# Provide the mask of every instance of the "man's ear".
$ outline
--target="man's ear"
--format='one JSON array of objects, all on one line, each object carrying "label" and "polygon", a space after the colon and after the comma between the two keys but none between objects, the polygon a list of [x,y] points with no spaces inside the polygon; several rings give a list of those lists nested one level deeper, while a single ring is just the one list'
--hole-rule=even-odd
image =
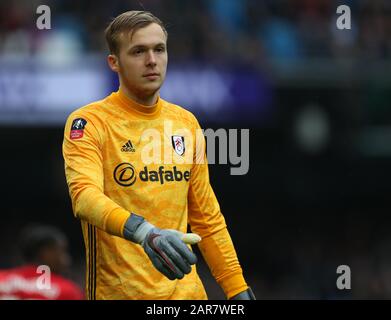
[{"label": "man's ear", "polygon": [[112,71],[117,72],[119,71],[119,63],[117,55],[111,54],[107,56],[107,61],[109,66]]}]

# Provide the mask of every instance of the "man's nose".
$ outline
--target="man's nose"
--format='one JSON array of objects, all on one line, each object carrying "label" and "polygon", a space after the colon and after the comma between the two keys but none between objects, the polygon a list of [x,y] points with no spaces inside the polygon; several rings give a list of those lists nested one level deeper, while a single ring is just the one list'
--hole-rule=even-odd
[{"label": "man's nose", "polygon": [[151,50],[149,50],[146,59],[146,65],[151,66],[155,66],[156,64],[156,58],[154,52]]}]

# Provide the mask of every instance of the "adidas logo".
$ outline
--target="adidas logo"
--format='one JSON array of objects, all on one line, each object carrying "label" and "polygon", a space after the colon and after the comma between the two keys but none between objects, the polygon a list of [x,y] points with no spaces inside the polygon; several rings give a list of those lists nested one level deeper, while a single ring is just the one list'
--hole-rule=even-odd
[{"label": "adidas logo", "polygon": [[135,152],[135,150],[133,146],[131,141],[129,140],[122,146],[121,151],[122,152]]}]

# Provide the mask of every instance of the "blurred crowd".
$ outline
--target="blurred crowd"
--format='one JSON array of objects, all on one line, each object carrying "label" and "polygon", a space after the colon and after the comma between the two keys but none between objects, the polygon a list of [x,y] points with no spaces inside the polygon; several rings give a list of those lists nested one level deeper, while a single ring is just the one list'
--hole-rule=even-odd
[{"label": "blurred crowd", "polygon": [[[199,1],[181,0],[149,0],[75,1],[51,0],[46,2],[52,11],[51,31],[37,29],[35,24],[38,16],[35,9],[40,5],[39,1],[16,0],[0,2],[0,53],[21,55],[40,54],[56,51],[64,55],[79,55],[88,52],[100,52],[106,50],[103,34],[103,30],[111,18],[124,11],[146,9],[156,14],[166,23],[169,34],[169,47],[171,57],[180,61],[197,60],[205,60],[213,63],[233,61],[259,65],[270,59],[279,59],[293,63],[298,60],[314,58],[385,59],[389,58],[391,53],[391,41],[388,36],[391,31],[391,2],[386,0],[361,0],[353,1],[321,0],[317,1],[303,0],[266,0],[262,1],[250,0],[203,0]],[[336,8],[341,4],[350,5],[352,17],[352,29],[341,31],[336,28],[337,13]]]}]

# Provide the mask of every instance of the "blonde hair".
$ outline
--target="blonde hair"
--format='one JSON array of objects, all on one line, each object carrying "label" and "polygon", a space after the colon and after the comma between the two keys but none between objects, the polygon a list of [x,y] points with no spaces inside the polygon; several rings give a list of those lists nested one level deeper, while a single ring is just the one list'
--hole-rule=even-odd
[{"label": "blonde hair", "polygon": [[148,11],[128,11],[119,15],[112,20],[105,30],[105,35],[106,41],[111,54],[118,54],[120,45],[118,39],[122,32],[131,32],[132,34],[139,29],[147,26],[152,23],[156,23],[160,26],[167,38],[168,34],[161,20]]}]

